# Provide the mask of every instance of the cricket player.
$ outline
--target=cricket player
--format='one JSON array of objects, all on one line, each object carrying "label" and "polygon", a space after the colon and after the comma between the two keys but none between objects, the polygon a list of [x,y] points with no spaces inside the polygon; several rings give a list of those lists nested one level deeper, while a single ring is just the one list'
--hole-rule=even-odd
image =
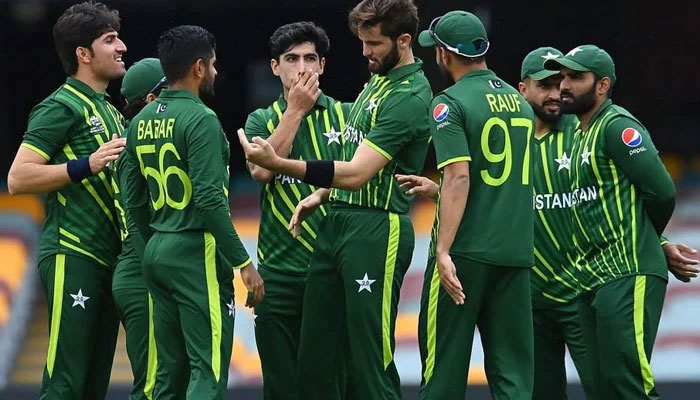
[{"label": "cricket player", "polygon": [[[299,201],[312,193],[316,188],[295,178],[273,172],[249,163],[249,169],[254,180],[261,183],[261,217],[258,244],[259,273],[265,282],[266,297],[255,309],[255,335],[262,368],[264,399],[295,399],[297,395],[297,363],[305,282],[311,257],[322,219],[328,214],[328,206],[322,206],[303,223],[300,235],[293,237],[286,229]],[[319,77],[323,74],[330,43],[325,30],[311,22],[295,22],[278,27],[270,38],[271,66],[273,74],[279,77],[282,84],[282,92],[277,100],[265,109],[257,109],[248,116],[245,131],[249,140],[257,136],[267,139],[279,157],[310,160],[342,160],[341,138],[350,104],[337,101],[323,93],[319,87]]]},{"label": "cricket player", "polygon": [[576,201],[573,206],[574,242],[578,255],[578,280],[583,291],[579,305],[586,349],[591,361],[591,368],[596,374],[596,399],[658,399],[650,362],[666,290],[668,272],[660,237],[674,209],[675,187],[655,148],[649,133],[639,120],[622,107],[613,104],[609,97],[616,78],[615,67],[610,54],[593,45],[582,45],[574,48],[564,56],[545,61],[545,67],[562,73],[561,89],[562,112],[576,114],[580,122],[580,132],[575,136],[571,158],[571,188]]},{"label": "cricket player", "polygon": [[53,28],[53,36],[59,59],[68,77],[65,83],[35,107],[30,114],[27,129],[8,176],[8,188],[11,194],[46,193],[46,218],[39,247],[39,273],[47,301],[50,326],[48,352],[39,399],[103,399],[108,386],[119,324],[111,294],[111,284],[113,268],[120,250],[120,239],[111,183],[112,175],[106,164],[117,159],[126,144],[120,137],[124,122],[123,117],[110,102],[105,90],[111,80],[120,78],[126,73],[122,57],[127,48],[119,38],[120,20],[118,12],[100,3],[86,2],[71,6],[59,18]]},{"label": "cricket player", "polygon": [[[125,152],[123,152],[120,159],[113,163],[113,177],[114,205],[117,211],[122,243],[122,249],[117,261],[112,280],[112,293],[119,317],[124,327],[126,335],[126,347],[134,379],[129,399],[134,400],[152,399],[156,372],[156,349],[151,315],[153,306],[144,281],[140,256],[146,243],[133,244],[134,238],[141,241],[143,236],[130,234],[136,229],[133,224],[127,227],[127,221],[121,189],[126,185],[120,182],[120,168]],[[143,107],[157,98],[167,81],[157,58],[145,58],[133,64],[127,71],[122,81],[121,93],[125,103],[124,114],[128,124]],[[141,250],[137,252],[139,245]]]},{"label": "cricket player", "polygon": [[474,331],[478,325],[484,350],[486,373],[493,399],[533,399],[534,351],[529,269],[533,266],[532,153],[532,137],[535,132],[532,109],[516,90],[487,68],[485,57],[490,45],[485,28],[476,15],[463,11],[452,11],[435,19],[419,37],[420,46],[435,48],[438,67],[454,84],[434,97],[431,106],[431,130],[441,181],[430,253],[425,275],[419,320],[419,341],[422,363],[421,399],[464,399]]},{"label": "cricket player", "polygon": [[161,35],[158,42],[158,55],[169,86],[157,100],[150,103],[131,121],[128,130],[127,154],[123,161],[120,176],[126,200],[127,217],[132,219],[136,227],[135,235],[144,235],[143,271],[146,285],[153,299],[153,313],[157,355],[157,370],[154,398],[224,399],[233,339],[234,306],[232,281],[235,269],[240,269],[244,284],[253,295],[253,306],[264,296],[263,283],[239,239],[231,222],[228,202],[229,162],[228,142],[215,113],[204,105],[200,97],[214,94],[216,43],[213,35],[201,27],[188,25],[171,28]]},{"label": "cricket player", "polygon": [[[400,399],[400,380],[393,360],[395,321],[401,283],[411,260],[414,243],[413,227],[407,213],[411,198],[401,191],[393,177],[395,173],[413,174],[422,169],[429,139],[428,110],[431,93],[430,87],[422,72],[422,62],[414,58],[411,46],[416,36],[418,23],[417,9],[411,0],[363,0],[349,14],[350,29],[361,39],[372,77],[353,105],[340,139],[343,147],[343,161],[296,160],[280,157],[270,143],[256,136],[250,144],[241,130],[238,135],[249,162],[265,168],[325,189],[318,190],[300,202],[289,226],[297,235],[303,233],[305,219],[325,202],[331,201],[330,211],[321,224],[308,273],[303,305],[299,360],[299,399],[331,399],[344,398],[337,385],[336,366],[348,358],[351,380],[347,393],[351,398]],[[343,335],[337,335],[337,326],[341,326]],[[335,347],[329,344],[329,339],[335,339]]]}]

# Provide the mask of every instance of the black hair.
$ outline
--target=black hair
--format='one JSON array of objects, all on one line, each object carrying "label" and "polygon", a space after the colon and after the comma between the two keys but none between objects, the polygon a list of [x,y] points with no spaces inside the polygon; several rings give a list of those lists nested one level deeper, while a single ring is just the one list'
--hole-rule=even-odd
[{"label": "black hair", "polygon": [[305,21],[287,24],[277,28],[269,40],[269,44],[271,57],[279,61],[281,55],[297,45],[304,43],[313,43],[319,58],[324,56],[329,50],[330,46],[329,39],[324,29],[312,22]]},{"label": "black hair", "polygon": [[107,32],[120,30],[120,19],[118,10],[112,10],[102,3],[92,1],[76,4],[68,8],[58,19],[53,28],[53,34],[54,42],[59,58],[64,70],[67,75],[74,75],[79,68],[76,53],[76,47],[84,47],[94,54],[91,46],[94,40]]},{"label": "black hair", "polygon": [[202,59],[206,64],[213,58],[216,50],[216,41],[214,35],[205,29],[199,26],[189,25],[182,25],[167,30],[160,37],[158,41],[158,57],[166,77],[170,83],[176,82],[186,76],[188,70],[197,60]]},{"label": "black hair", "polygon": [[357,35],[360,29],[371,28],[380,24],[380,28],[382,35],[387,36],[394,40],[404,33],[410,34],[413,41],[417,36],[419,21],[417,9],[412,0],[363,0],[349,13],[349,26],[353,34]]}]

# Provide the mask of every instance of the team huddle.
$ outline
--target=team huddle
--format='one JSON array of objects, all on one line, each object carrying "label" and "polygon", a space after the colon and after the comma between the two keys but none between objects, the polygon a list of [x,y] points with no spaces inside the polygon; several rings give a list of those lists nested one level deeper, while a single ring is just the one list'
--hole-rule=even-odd
[{"label": "team huddle", "polygon": [[[215,111],[204,103],[214,95],[216,39],[202,27],[187,25],[170,28],[157,39],[158,58],[141,59],[126,71],[119,13],[100,3],[86,2],[68,8],[53,27],[55,45],[68,79],[34,109],[7,180],[10,193],[45,193],[47,215],[39,250],[39,271],[48,304],[50,335],[40,399],[105,399],[120,321],[124,326],[134,381],[130,399],[224,399],[232,350],[235,313],[233,279],[237,269],[248,292],[246,306],[254,308],[256,340],[262,366],[264,399],[401,399],[401,384],[394,360],[394,332],[401,285],[412,258],[415,235],[408,211],[416,194],[436,201],[436,214],[422,292],[418,331],[422,370],[420,399],[464,399],[475,327],[480,331],[489,386],[493,399],[566,399],[565,348],[570,352],[588,399],[658,399],[650,362],[670,272],[683,282],[697,276],[693,249],[662,237],[674,209],[675,187],[645,127],[636,117],[610,100],[617,73],[611,55],[595,45],[580,45],[565,53],[553,47],[536,48],[524,58],[517,90],[488,69],[485,56],[491,50],[485,27],[475,14],[455,10],[434,19],[420,34],[417,10],[412,0],[363,0],[348,14],[349,28],[361,41],[371,77],[353,103],[336,100],[319,89],[330,43],[325,31],[313,22],[296,22],[279,27],[270,38],[271,68],[282,84],[282,93],[269,107],[251,112],[238,135],[251,177],[260,184],[261,215],[256,269],[231,223],[229,195],[229,142]],[[412,48],[415,43],[435,50],[435,62],[451,86],[435,95]],[[110,81],[122,78],[123,109],[120,113],[104,92]],[[439,184],[421,175],[431,141],[435,149]]]}]

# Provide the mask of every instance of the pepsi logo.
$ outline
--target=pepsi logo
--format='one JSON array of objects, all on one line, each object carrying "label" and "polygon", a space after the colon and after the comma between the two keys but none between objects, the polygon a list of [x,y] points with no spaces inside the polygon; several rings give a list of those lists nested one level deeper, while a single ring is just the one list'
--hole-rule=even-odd
[{"label": "pepsi logo", "polygon": [[625,128],[622,133],[622,141],[629,147],[635,147],[639,146],[642,142],[642,136],[639,131],[633,128]]},{"label": "pepsi logo", "polygon": [[449,113],[449,108],[446,104],[442,103],[436,105],[433,111],[433,117],[436,122],[440,122],[444,121],[447,117]]}]

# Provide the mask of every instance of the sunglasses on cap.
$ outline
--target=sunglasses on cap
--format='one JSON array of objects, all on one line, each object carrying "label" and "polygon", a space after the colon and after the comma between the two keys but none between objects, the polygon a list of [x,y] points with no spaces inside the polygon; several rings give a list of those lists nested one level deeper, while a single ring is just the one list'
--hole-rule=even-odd
[{"label": "sunglasses on cap", "polygon": [[461,49],[450,45],[445,42],[439,37],[435,31],[437,25],[442,17],[435,17],[429,26],[428,31],[431,36],[437,42],[448,50],[468,58],[477,58],[483,56],[488,51],[490,44],[487,40],[481,40],[478,46],[474,45],[474,47],[477,51],[481,50],[481,52],[477,54],[473,55],[469,55],[462,52]]}]

